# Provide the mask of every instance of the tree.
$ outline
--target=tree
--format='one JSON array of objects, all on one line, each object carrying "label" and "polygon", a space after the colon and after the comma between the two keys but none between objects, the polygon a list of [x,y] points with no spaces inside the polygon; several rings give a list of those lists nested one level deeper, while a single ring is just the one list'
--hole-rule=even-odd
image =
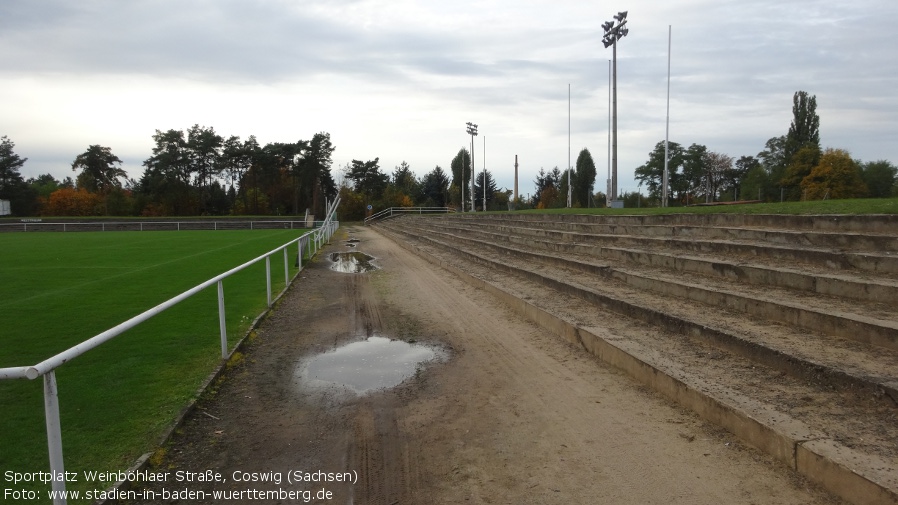
[{"label": "tree", "polygon": [[126,172],[121,167],[122,160],[112,153],[111,148],[98,145],[90,145],[86,151],[76,157],[72,164],[72,171],[81,171],[77,178],[78,187],[99,195],[104,204],[104,213],[108,215],[108,208],[105,203],[109,194],[113,189],[123,187],[120,179],[128,177]]},{"label": "tree", "polygon": [[144,161],[145,170],[135,189],[138,194],[138,207],[143,208],[151,205],[150,215],[190,215],[196,212],[195,200],[192,194],[190,182],[191,175],[186,147],[186,142],[183,131],[171,129],[165,132],[157,130],[153,137],[155,144],[151,157]]},{"label": "tree", "polygon": [[566,202],[566,194],[564,200],[560,197],[559,188],[561,185],[562,173],[556,165],[550,173],[541,168],[534,183],[536,187],[533,199],[533,204],[535,208],[544,209],[557,207]]},{"label": "tree", "polygon": [[693,143],[683,154],[683,167],[682,176],[677,177],[672,183],[673,189],[679,193],[679,198],[688,200],[687,195],[693,195],[693,201],[696,193],[702,193],[706,183],[707,171],[706,163],[708,150],[706,146]]},{"label": "tree", "polygon": [[[745,199],[746,197],[737,194],[751,171],[761,168],[760,162],[752,156],[742,156],[735,161],[731,170],[725,176],[722,191],[726,191],[727,195],[733,194],[734,200],[741,198]],[[750,192],[747,198],[753,198]]]},{"label": "tree", "polygon": [[99,215],[103,210],[103,203],[99,194],[90,192],[85,189],[61,188],[50,195],[47,205],[44,210],[45,215],[56,216],[82,216]]},{"label": "tree", "polygon": [[796,201],[800,200],[802,196],[802,182],[820,162],[821,153],[818,146],[813,144],[807,144],[793,154],[783,176],[780,181],[780,184],[785,190],[786,199]]},{"label": "tree", "polygon": [[573,187],[573,200],[579,203],[581,207],[586,208],[590,206],[590,197],[594,187],[597,171],[593,158],[587,148],[583,148],[578,155],[576,162],[576,172],[575,183]]},{"label": "tree", "polygon": [[846,150],[828,148],[821,156],[819,163],[801,183],[801,187],[805,195],[806,200],[858,198],[867,196],[867,188],[861,176],[861,169]]},{"label": "tree", "polygon": [[0,199],[10,200],[12,214],[18,216],[33,214],[37,207],[38,197],[37,192],[26,183],[21,176],[20,170],[28,158],[22,158],[14,152],[14,143],[6,136],[1,136],[0,141]]},{"label": "tree", "polygon": [[449,201],[449,179],[441,167],[437,166],[431,171],[424,175],[420,183],[425,204],[431,206],[443,207],[448,205]]},{"label": "tree", "polygon": [[23,180],[20,174],[20,170],[28,158],[22,158],[13,151],[15,144],[5,135],[0,138],[0,197],[9,198],[8,190],[19,185]]},{"label": "tree", "polygon": [[814,146],[819,152],[820,148],[819,127],[819,117],[816,113],[816,96],[810,96],[804,91],[796,91],[793,97],[793,119],[786,137],[786,163],[790,162],[793,155],[806,146]]},{"label": "tree", "polygon": [[[559,207],[563,208],[567,207],[567,202],[569,191],[568,189],[569,181],[572,188],[577,186],[576,174],[573,168],[565,170],[559,172],[557,187],[558,193],[560,198]],[[571,205],[574,206],[576,201],[573,194],[573,190],[571,193],[572,200]]]},{"label": "tree", "polygon": [[316,214],[323,215],[325,208],[325,198],[332,200],[337,196],[337,186],[331,174],[332,154],[336,148],[331,141],[330,134],[326,132],[320,132],[315,134],[308,144],[308,148],[300,161],[299,181],[301,186],[300,204],[309,207]]},{"label": "tree", "polygon": [[[260,148],[255,137],[251,135],[247,140],[242,142],[238,136],[231,136],[223,142],[220,160],[220,173],[224,175],[232,191],[240,184],[241,188],[239,194],[243,199],[243,208],[248,208],[247,192],[243,190],[243,183],[245,175],[251,168]],[[233,191],[234,196],[230,203],[233,209],[238,193]]]},{"label": "tree", "polygon": [[895,191],[896,175],[898,173],[898,168],[890,162],[885,160],[879,160],[877,161],[864,163],[862,166],[862,177],[867,186],[870,197],[880,198],[892,197]]},{"label": "tree", "polygon": [[356,192],[360,193],[366,196],[366,202],[369,203],[381,199],[389,181],[389,176],[381,172],[378,165],[380,158],[376,158],[372,161],[363,162],[359,160],[352,160],[352,166],[349,177],[353,182],[353,186]]},{"label": "tree", "polygon": [[200,209],[203,214],[208,213],[208,202],[210,197],[209,188],[222,169],[220,161],[223,138],[215,132],[213,127],[202,127],[196,124],[188,130],[185,148],[186,160],[189,167],[189,171],[195,178],[194,185],[198,188]]},{"label": "tree", "polygon": [[486,204],[484,204],[484,172],[482,171],[478,172],[475,182],[474,194],[475,196],[475,208],[480,208],[484,210],[490,210],[490,205],[494,202],[497,189],[495,181],[490,171],[485,171],[486,185]]},{"label": "tree", "polygon": [[451,162],[450,166],[452,178],[450,186],[450,190],[453,202],[459,202],[463,210],[466,202],[461,202],[461,195],[465,192],[465,200],[469,199],[471,195],[461,188],[470,188],[471,168],[471,159],[470,154],[466,148],[461,148]]},{"label": "tree", "polygon": [[553,208],[559,203],[559,188],[561,184],[562,174],[558,167],[554,167],[552,171],[548,173],[541,167],[534,182],[535,186],[535,191],[532,204],[537,208]]},{"label": "tree", "polygon": [[750,169],[741,182],[740,191],[743,199],[756,199],[764,202],[770,195],[769,191],[772,186],[768,179],[768,175],[763,165],[760,164]]},{"label": "tree", "polygon": [[391,183],[398,191],[407,196],[414,202],[420,201],[422,197],[421,188],[420,184],[407,163],[404,160],[399,166],[395,167],[391,180]]},{"label": "tree", "polygon": [[[662,197],[664,164],[665,142],[660,140],[649,154],[649,160],[643,165],[635,169],[635,178],[639,183],[639,187],[646,186],[650,197],[657,198]],[[679,176],[684,160],[684,151],[681,145],[675,142],[668,142],[668,154],[669,190],[675,186],[674,182],[679,180]]]},{"label": "tree", "polygon": [[733,162],[732,158],[726,155],[715,152],[706,152],[703,157],[703,164],[705,171],[705,175],[702,190],[705,196],[706,204],[717,200],[719,190],[732,170]]}]

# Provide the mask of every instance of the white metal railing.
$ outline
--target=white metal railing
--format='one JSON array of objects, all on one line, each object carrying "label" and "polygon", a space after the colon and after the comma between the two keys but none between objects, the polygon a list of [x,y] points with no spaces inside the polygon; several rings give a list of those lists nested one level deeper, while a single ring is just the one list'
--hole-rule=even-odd
[{"label": "white metal railing", "polygon": [[[32,379],[43,376],[45,413],[50,464],[53,475],[64,475],[61,428],[55,369],[77,357],[213,285],[217,283],[218,299],[219,325],[222,359],[227,358],[228,352],[223,283],[224,279],[264,259],[266,264],[267,297],[268,309],[272,307],[271,256],[283,250],[286,290],[290,284],[288,260],[288,248],[296,243],[298,255],[298,268],[302,270],[302,256],[305,248],[310,258],[329,242],[339,225],[335,218],[335,212],[339,202],[339,198],[327,204],[326,218],[319,227],[264,254],[202,283],[120,324],[32,366],[0,368],[0,380],[25,378]],[[65,504],[65,480],[52,479],[55,504]]]},{"label": "white metal railing", "polygon": [[365,218],[364,223],[366,225],[379,219],[385,219],[403,214],[430,214],[455,212],[454,209],[447,207],[391,207]]},{"label": "white metal railing", "polygon": [[51,221],[46,222],[39,219],[23,219],[18,222],[10,222],[0,223],[0,232],[63,231],[170,231],[192,230],[287,229],[317,228],[322,225],[323,221],[308,222],[304,220],[235,220],[231,219],[213,220],[167,221],[75,221],[71,222]]}]

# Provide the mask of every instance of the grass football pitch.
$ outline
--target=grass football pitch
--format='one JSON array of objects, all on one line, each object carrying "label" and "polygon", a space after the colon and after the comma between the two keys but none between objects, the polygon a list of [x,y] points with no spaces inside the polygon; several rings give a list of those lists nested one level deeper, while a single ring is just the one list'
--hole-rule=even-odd
[{"label": "grass football pitch", "polygon": [[[126,320],[190,288],[300,236],[304,230],[16,233],[0,234],[0,368],[33,365]],[[216,286],[211,287],[56,369],[66,471],[114,471],[127,469],[139,455],[153,448],[162,433],[221,359]],[[49,471],[41,379],[0,380],[0,473]],[[229,343],[231,349],[267,303],[264,260],[223,281]],[[285,285],[283,252],[271,256],[272,293],[277,294]],[[289,247],[288,275],[295,275],[296,245]],[[36,490],[49,487],[25,485]]]}]

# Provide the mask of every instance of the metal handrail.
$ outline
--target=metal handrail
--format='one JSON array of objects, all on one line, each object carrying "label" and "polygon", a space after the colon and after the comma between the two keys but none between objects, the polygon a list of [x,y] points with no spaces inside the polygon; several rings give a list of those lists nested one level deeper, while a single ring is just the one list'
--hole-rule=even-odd
[{"label": "metal handrail", "polygon": [[[206,230],[254,229],[259,228],[268,229],[276,225],[291,229],[308,227],[308,222],[302,219],[237,220],[186,220],[152,221],[139,220],[125,221],[43,221],[39,219],[23,219],[18,222],[0,222],[0,232],[16,232],[41,231],[52,229],[51,231],[135,231]],[[324,221],[313,221],[311,228],[319,227]]]},{"label": "metal handrail", "polygon": [[386,219],[398,214],[405,214],[446,213],[455,212],[455,209],[448,207],[390,207],[368,217],[364,219],[364,224],[368,224],[379,219]]},{"label": "metal handrail", "polygon": [[[319,228],[310,231],[258,257],[202,283],[120,324],[32,366],[27,366],[0,368],[0,380],[25,378],[32,379],[43,376],[44,383],[45,420],[47,427],[47,439],[51,471],[56,475],[64,475],[61,428],[55,369],[77,357],[214,284],[217,284],[219,320],[222,358],[227,358],[228,353],[223,284],[224,279],[264,259],[266,263],[268,309],[272,306],[270,258],[274,254],[283,249],[286,290],[289,285],[288,248],[297,243],[300,271],[302,267],[303,248],[307,246],[310,257],[317,253],[324,244],[328,243],[340,224],[335,217],[340,198],[327,204],[326,218]],[[54,504],[65,504],[65,480],[54,479],[51,486],[55,496]]]}]

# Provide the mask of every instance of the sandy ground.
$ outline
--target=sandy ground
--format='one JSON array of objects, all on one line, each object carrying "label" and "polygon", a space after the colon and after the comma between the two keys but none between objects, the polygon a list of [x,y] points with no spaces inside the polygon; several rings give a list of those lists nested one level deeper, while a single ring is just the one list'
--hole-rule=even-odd
[{"label": "sandy ground", "polygon": [[[310,490],[312,503],[402,504],[481,503],[526,504],[776,504],[839,503],[772,460],[631,381],[624,375],[516,315],[494,299],[401,248],[372,230],[351,226],[340,231],[327,251],[347,251],[346,238],[360,239],[355,249],[373,255],[380,270],[363,274],[333,272],[324,256],[312,263],[245,350],[245,356],[203,400],[154,467],[156,471],[219,472],[227,482],[165,483],[168,488],[199,490]],[[373,335],[431,345],[443,354],[397,387],[360,396],[338,390],[310,388],[298,372],[309,357]],[[350,472],[357,482],[287,482],[287,476],[316,472]],[[306,498],[254,500],[247,494],[228,503],[306,503]],[[282,483],[235,482],[234,474],[279,477]],[[331,491],[331,499],[315,499],[314,492]],[[223,502],[207,497],[178,503]]]}]

